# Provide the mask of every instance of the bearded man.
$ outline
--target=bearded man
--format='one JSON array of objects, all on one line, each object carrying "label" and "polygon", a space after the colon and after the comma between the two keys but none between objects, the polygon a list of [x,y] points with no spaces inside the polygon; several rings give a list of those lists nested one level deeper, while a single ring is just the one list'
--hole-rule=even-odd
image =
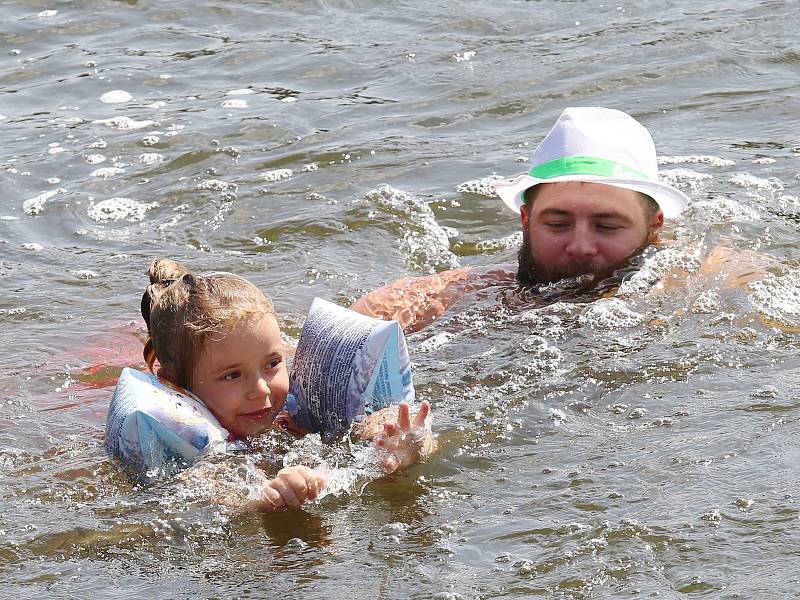
[{"label": "bearded man", "polygon": [[514,179],[495,182],[496,192],[510,209],[520,214],[523,239],[516,272],[498,268],[461,268],[425,277],[403,278],[367,294],[350,307],[355,311],[380,318],[397,320],[407,332],[419,330],[437,318],[468,292],[516,280],[521,286],[539,286],[578,277],[583,288],[594,286],[627,267],[649,246],[656,244],[665,219],[676,218],[688,206],[688,198],[682,191],[659,181],[656,151],[651,135],[643,125],[622,111],[597,107],[566,108],[533,154],[528,172]]}]

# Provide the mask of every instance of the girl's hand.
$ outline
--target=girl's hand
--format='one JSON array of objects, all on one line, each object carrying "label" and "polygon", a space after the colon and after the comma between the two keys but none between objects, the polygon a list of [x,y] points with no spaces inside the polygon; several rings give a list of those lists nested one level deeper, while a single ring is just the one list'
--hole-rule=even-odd
[{"label": "girl's hand", "polygon": [[375,436],[375,443],[377,447],[385,451],[382,461],[383,468],[388,472],[401,470],[429,456],[436,448],[436,443],[430,428],[430,405],[427,401],[423,401],[412,422],[408,403],[404,402],[399,403],[397,421],[388,421],[383,424],[383,432]]},{"label": "girl's hand", "polygon": [[326,475],[319,471],[305,466],[295,466],[281,469],[275,478],[267,481],[262,490],[260,499],[252,503],[252,508],[268,512],[296,509],[300,508],[303,503],[315,500],[328,481]]}]

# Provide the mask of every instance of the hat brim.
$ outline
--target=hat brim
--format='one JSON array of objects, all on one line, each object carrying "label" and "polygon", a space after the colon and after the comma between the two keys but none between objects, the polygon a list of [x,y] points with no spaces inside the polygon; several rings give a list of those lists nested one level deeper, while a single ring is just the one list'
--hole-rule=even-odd
[{"label": "hat brim", "polygon": [[689,198],[681,191],[671,186],[659,182],[578,174],[567,175],[545,179],[537,178],[524,174],[510,180],[499,180],[494,183],[497,194],[508,207],[518,214],[523,201],[522,197],[526,189],[539,184],[563,182],[576,182],[599,183],[640,192],[653,198],[662,210],[665,219],[676,218],[688,205]]}]

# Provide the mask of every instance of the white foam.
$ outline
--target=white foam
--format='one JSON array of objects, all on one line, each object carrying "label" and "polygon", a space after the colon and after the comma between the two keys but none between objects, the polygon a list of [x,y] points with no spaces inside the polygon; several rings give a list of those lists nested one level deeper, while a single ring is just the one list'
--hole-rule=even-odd
[{"label": "white foam", "polygon": [[4,115],[0,114],[0,121],[3,121],[7,119],[8,117]]},{"label": "white foam", "polygon": [[291,178],[293,175],[293,171],[290,169],[276,169],[265,172],[262,176],[265,181],[270,182],[274,182]]},{"label": "white foam", "polygon": [[496,192],[494,183],[498,180],[504,179],[501,176],[493,174],[478,180],[469,180],[458,185],[456,189],[459,193],[466,193],[480,195],[488,197],[496,197]]},{"label": "white foam", "polygon": [[521,231],[517,231],[507,236],[498,239],[490,240],[484,240],[480,241],[475,244],[475,249],[481,252],[493,252],[510,249],[516,249],[520,247],[523,239],[523,235]]},{"label": "white foam", "polygon": [[288,96],[281,99],[281,101],[285,103],[293,103],[297,101],[297,99],[296,97]]},{"label": "white foam", "polygon": [[769,273],[760,281],[754,282],[749,285],[751,292],[750,300],[755,309],[768,318],[793,327],[800,327],[800,269],[794,268],[780,275]]},{"label": "white foam", "polygon": [[579,318],[580,322],[593,328],[604,330],[635,327],[642,324],[645,320],[645,316],[635,311],[623,300],[618,297],[598,300],[588,305]]},{"label": "white foam", "polygon": [[100,154],[92,154],[84,157],[85,161],[90,164],[98,164],[106,161],[108,159],[104,155]]},{"label": "white foam", "polygon": [[208,179],[197,184],[195,189],[205,191],[222,191],[235,190],[237,189],[237,185],[233,183],[229,183],[222,180],[214,179]]},{"label": "white foam", "polygon": [[245,88],[236,89],[226,92],[226,96],[249,95],[256,93],[254,90]]},{"label": "white foam", "polygon": [[141,129],[156,125],[156,122],[152,120],[145,120],[137,121],[125,116],[121,116],[108,119],[98,120],[94,121],[94,123],[107,126],[122,131],[129,131]]},{"label": "white foam", "polygon": [[27,242],[29,243],[25,243],[21,244],[21,248],[32,251],[41,251],[44,247],[44,246],[38,243],[32,242]]},{"label": "white foam", "polygon": [[721,308],[721,300],[719,294],[713,290],[707,290],[700,293],[692,300],[690,308],[691,312],[697,314],[714,314]]},{"label": "white foam", "polygon": [[125,172],[123,168],[113,167],[106,167],[98,169],[92,172],[90,176],[94,177],[98,177],[106,179],[118,175],[122,174]]},{"label": "white foam", "polygon": [[671,273],[677,271],[692,273],[697,271],[702,267],[698,249],[679,248],[671,247],[660,249],[646,259],[642,267],[621,284],[619,290],[619,295],[623,296],[629,294],[641,294],[649,292],[653,287]]},{"label": "white foam", "polygon": [[132,95],[126,91],[117,89],[118,90],[112,90],[101,95],[100,100],[102,102],[108,104],[124,103],[129,101],[132,99]]},{"label": "white foam", "polygon": [[425,353],[434,351],[448,344],[456,335],[448,332],[440,332],[421,342],[415,345],[413,349],[413,353]]},{"label": "white foam", "polygon": [[736,174],[730,178],[730,182],[740,187],[747,189],[754,189],[770,191],[778,191],[783,190],[783,184],[779,181],[775,179],[768,179],[760,178],[745,172]]},{"label": "white foam", "polygon": [[465,51],[461,53],[453,54],[452,57],[458,62],[468,62],[476,55],[476,51]]},{"label": "white foam", "polygon": [[141,164],[149,165],[158,163],[164,160],[164,156],[159,153],[144,153],[139,155],[138,159]]},{"label": "white foam", "polygon": [[679,164],[707,164],[716,167],[734,166],[736,162],[732,160],[720,158],[715,156],[705,155],[691,155],[689,156],[662,156],[658,158],[658,165]]},{"label": "white foam", "polygon": [[83,279],[85,280],[90,279],[94,279],[99,278],[99,274],[94,271],[87,269],[82,270],[74,270],[70,272],[74,275],[79,279]]},{"label": "white foam", "polygon": [[157,207],[158,203],[153,203],[145,204],[129,198],[119,197],[115,197],[97,203],[93,203],[87,210],[88,216],[93,220],[99,222],[119,221],[124,220],[131,222],[139,222],[143,220],[147,210]]},{"label": "white foam", "polygon": [[663,169],[659,174],[659,180],[675,187],[683,187],[687,186],[694,187],[700,182],[714,178],[711,175],[699,172],[686,168]]},{"label": "white foam", "polygon": [[223,108],[248,108],[248,102],[243,99],[228,99],[223,101],[220,105]]},{"label": "white foam", "polygon": [[758,221],[762,218],[756,209],[724,196],[717,196],[712,199],[696,201],[689,206],[683,216],[685,221],[692,221],[702,224],[739,222],[753,222]]},{"label": "white foam", "polygon": [[43,210],[46,203],[53,197],[66,191],[63,187],[58,189],[46,192],[43,193],[33,198],[23,201],[23,211],[27,214],[32,216],[40,214]]},{"label": "white foam", "polygon": [[143,137],[140,141],[145,146],[153,146],[159,143],[160,139],[158,136],[152,134]]},{"label": "white foam", "polygon": [[42,18],[49,18],[54,16],[58,14],[58,10],[52,9],[41,10],[37,15],[37,17]]},{"label": "white foam", "polygon": [[776,159],[767,157],[760,157],[762,158],[758,158],[751,160],[755,164],[759,164],[763,165],[768,164],[772,164],[776,162]]}]

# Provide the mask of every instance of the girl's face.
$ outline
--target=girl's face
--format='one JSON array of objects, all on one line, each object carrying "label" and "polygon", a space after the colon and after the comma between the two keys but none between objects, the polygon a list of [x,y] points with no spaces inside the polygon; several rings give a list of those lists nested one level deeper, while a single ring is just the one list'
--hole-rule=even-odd
[{"label": "girl's face", "polygon": [[288,378],[284,350],[276,317],[270,314],[251,318],[238,324],[220,340],[208,341],[196,365],[191,391],[199,397],[228,431],[236,438],[256,436],[270,428],[274,419],[282,409],[288,392]]}]

